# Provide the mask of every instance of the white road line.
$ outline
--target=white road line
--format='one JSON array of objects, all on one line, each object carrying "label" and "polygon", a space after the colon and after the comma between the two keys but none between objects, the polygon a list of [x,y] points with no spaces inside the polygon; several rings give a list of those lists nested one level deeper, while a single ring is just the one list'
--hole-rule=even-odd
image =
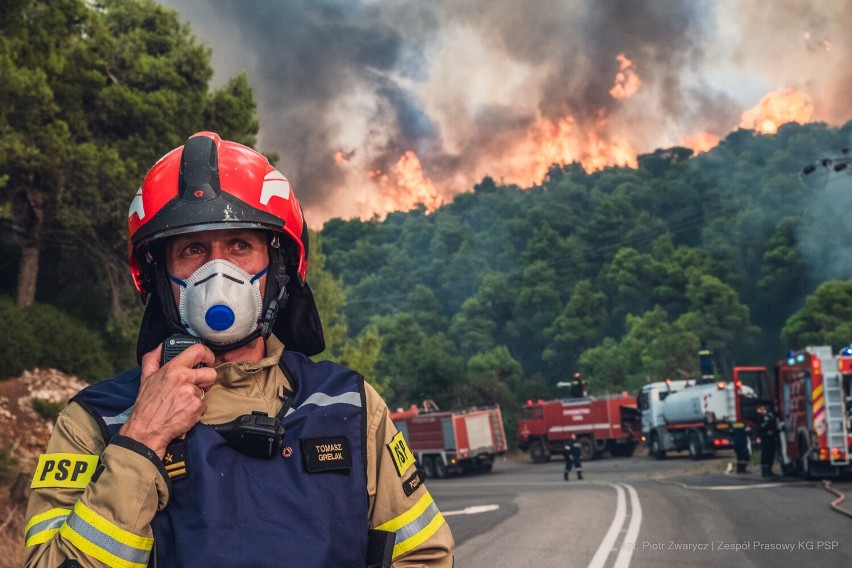
[{"label": "white road line", "polygon": [[630,496],[631,512],[631,519],[613,568],[628,568],[637,540],[642,518],[642,511],[637,492],[631,485],[623,484]]},{"label": "white road line", "polygon": [[441,514],[445,517],[447,516],[458,515],[466,515],[482,513],[497,510],[499,509],[499,505],[495,504],[490,505],[470,506],[462,510],[456,511],[452,511],[444,512]]},{"label": "white road line", "polygon": [[587,568],[603,568],[617,538],[626,517],[626,505],[624,489],[619,485],[607,484],[616,489],[617,493],[617,502],[616,513],[610,526],[591,561]]}]

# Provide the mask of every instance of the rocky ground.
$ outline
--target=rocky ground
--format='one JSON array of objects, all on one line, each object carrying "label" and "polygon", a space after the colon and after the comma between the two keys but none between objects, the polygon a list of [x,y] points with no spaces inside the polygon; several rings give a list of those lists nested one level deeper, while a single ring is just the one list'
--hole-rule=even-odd
[{"label": "rocky ground", "polygon": [[0,380],[0,453],[0,457],[6,457],[2,464],[8,464],[9,457],[17,462],[16,468],[18,472],[8,484],[0,486],[0,566],[19,567],[22,563],[24,517],[29,491],[29,483],[39,456],[43,451],[52,431],[52,422],[37,413],[33,405],[34,399],[64,404],[87,383],[77,378],[53,369],[34,369],[16,377]]}]

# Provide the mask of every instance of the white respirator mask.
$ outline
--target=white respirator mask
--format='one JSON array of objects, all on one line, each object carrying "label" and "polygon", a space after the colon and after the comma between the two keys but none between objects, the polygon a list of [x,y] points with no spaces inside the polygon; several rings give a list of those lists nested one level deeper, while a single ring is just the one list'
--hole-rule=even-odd
[{"label": "white respirator mask", "polygon": [[260,289],[260,279],[268,270],[268,266],[256,275],[251,275],[234,264],[222,259],[214,259],[200,267],[184,281],[169,274],[169,279],[180,286],[179,313],[181,324],[189,333],[214,345],[223,345],[241,340],[257,329],[262,313],[262,297]]}]

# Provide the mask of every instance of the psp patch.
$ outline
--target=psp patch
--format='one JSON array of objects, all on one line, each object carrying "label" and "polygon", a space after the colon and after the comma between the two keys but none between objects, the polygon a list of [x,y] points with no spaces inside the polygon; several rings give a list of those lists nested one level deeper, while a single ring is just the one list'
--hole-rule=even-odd
[{"label": "psp patch", "polygon": [[311,473],[339,470],[350,470],[352,466],[352,456],[348,438],[341,436],[330,437],[312,438],[300,440],[304,465],[307,471]]},{"label": "psp patch", "polygon": [[171,480],[177,480],[185,478],[189,475],[187,463],[187,455],[186,440],[178,440],[172,442],[167,448],[163,458],[163,465]]},{"label": "psp patch", "polygon": [[397,470],[399,476],[401,477],[408,468],[415,463],[414,457],[407,445],[401,432],[397,432],[387,447],[391,455],[391,458]]},{"label": "psp patch", "polygon": [[55,453],[51,454],[42,454],[39,459],[30,488],[84,488],[90,482],[99,461],[99,456],[95,455],[64,453]]},{"label": "psp patch", "polygon": [[403,490],[407,496],[411,496],[416,490],[419,487],[423,484],[425,479],[425,475],[423,471],[417,468],[414,473],[408,478],[403,482]]}]

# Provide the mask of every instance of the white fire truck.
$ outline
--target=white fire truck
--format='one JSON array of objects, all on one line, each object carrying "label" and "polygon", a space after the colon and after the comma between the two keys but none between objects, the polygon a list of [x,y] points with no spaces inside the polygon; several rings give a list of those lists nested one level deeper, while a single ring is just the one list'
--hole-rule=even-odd
[{"label": "white fire truck", "polygon": [[822,476],[837,476],[850,470],[850,450],[852,446],[850,404],[852,400],[852,348],[845,348],[838,356],[834,356],[830,346],[814,346],[790,353],[788,357],[778,362],[775,368],[776,402],[782,429],[780,440],[780,460],[784,474],[800,474],[807,478]]},{"label": "white fire truck", "polygon": [[642,424],[642,436],[652,458],[663,459],[668,451],[688,450],[690,457],[697,459],[713,455],[716,450],[733,448],[733,425],[740,421],[754,428],[758,419],[758,407],[771,408],[770,378],[767,367],[734,367],[731,380],[680,380],[651,383],[642,387],[637,398]]}]

